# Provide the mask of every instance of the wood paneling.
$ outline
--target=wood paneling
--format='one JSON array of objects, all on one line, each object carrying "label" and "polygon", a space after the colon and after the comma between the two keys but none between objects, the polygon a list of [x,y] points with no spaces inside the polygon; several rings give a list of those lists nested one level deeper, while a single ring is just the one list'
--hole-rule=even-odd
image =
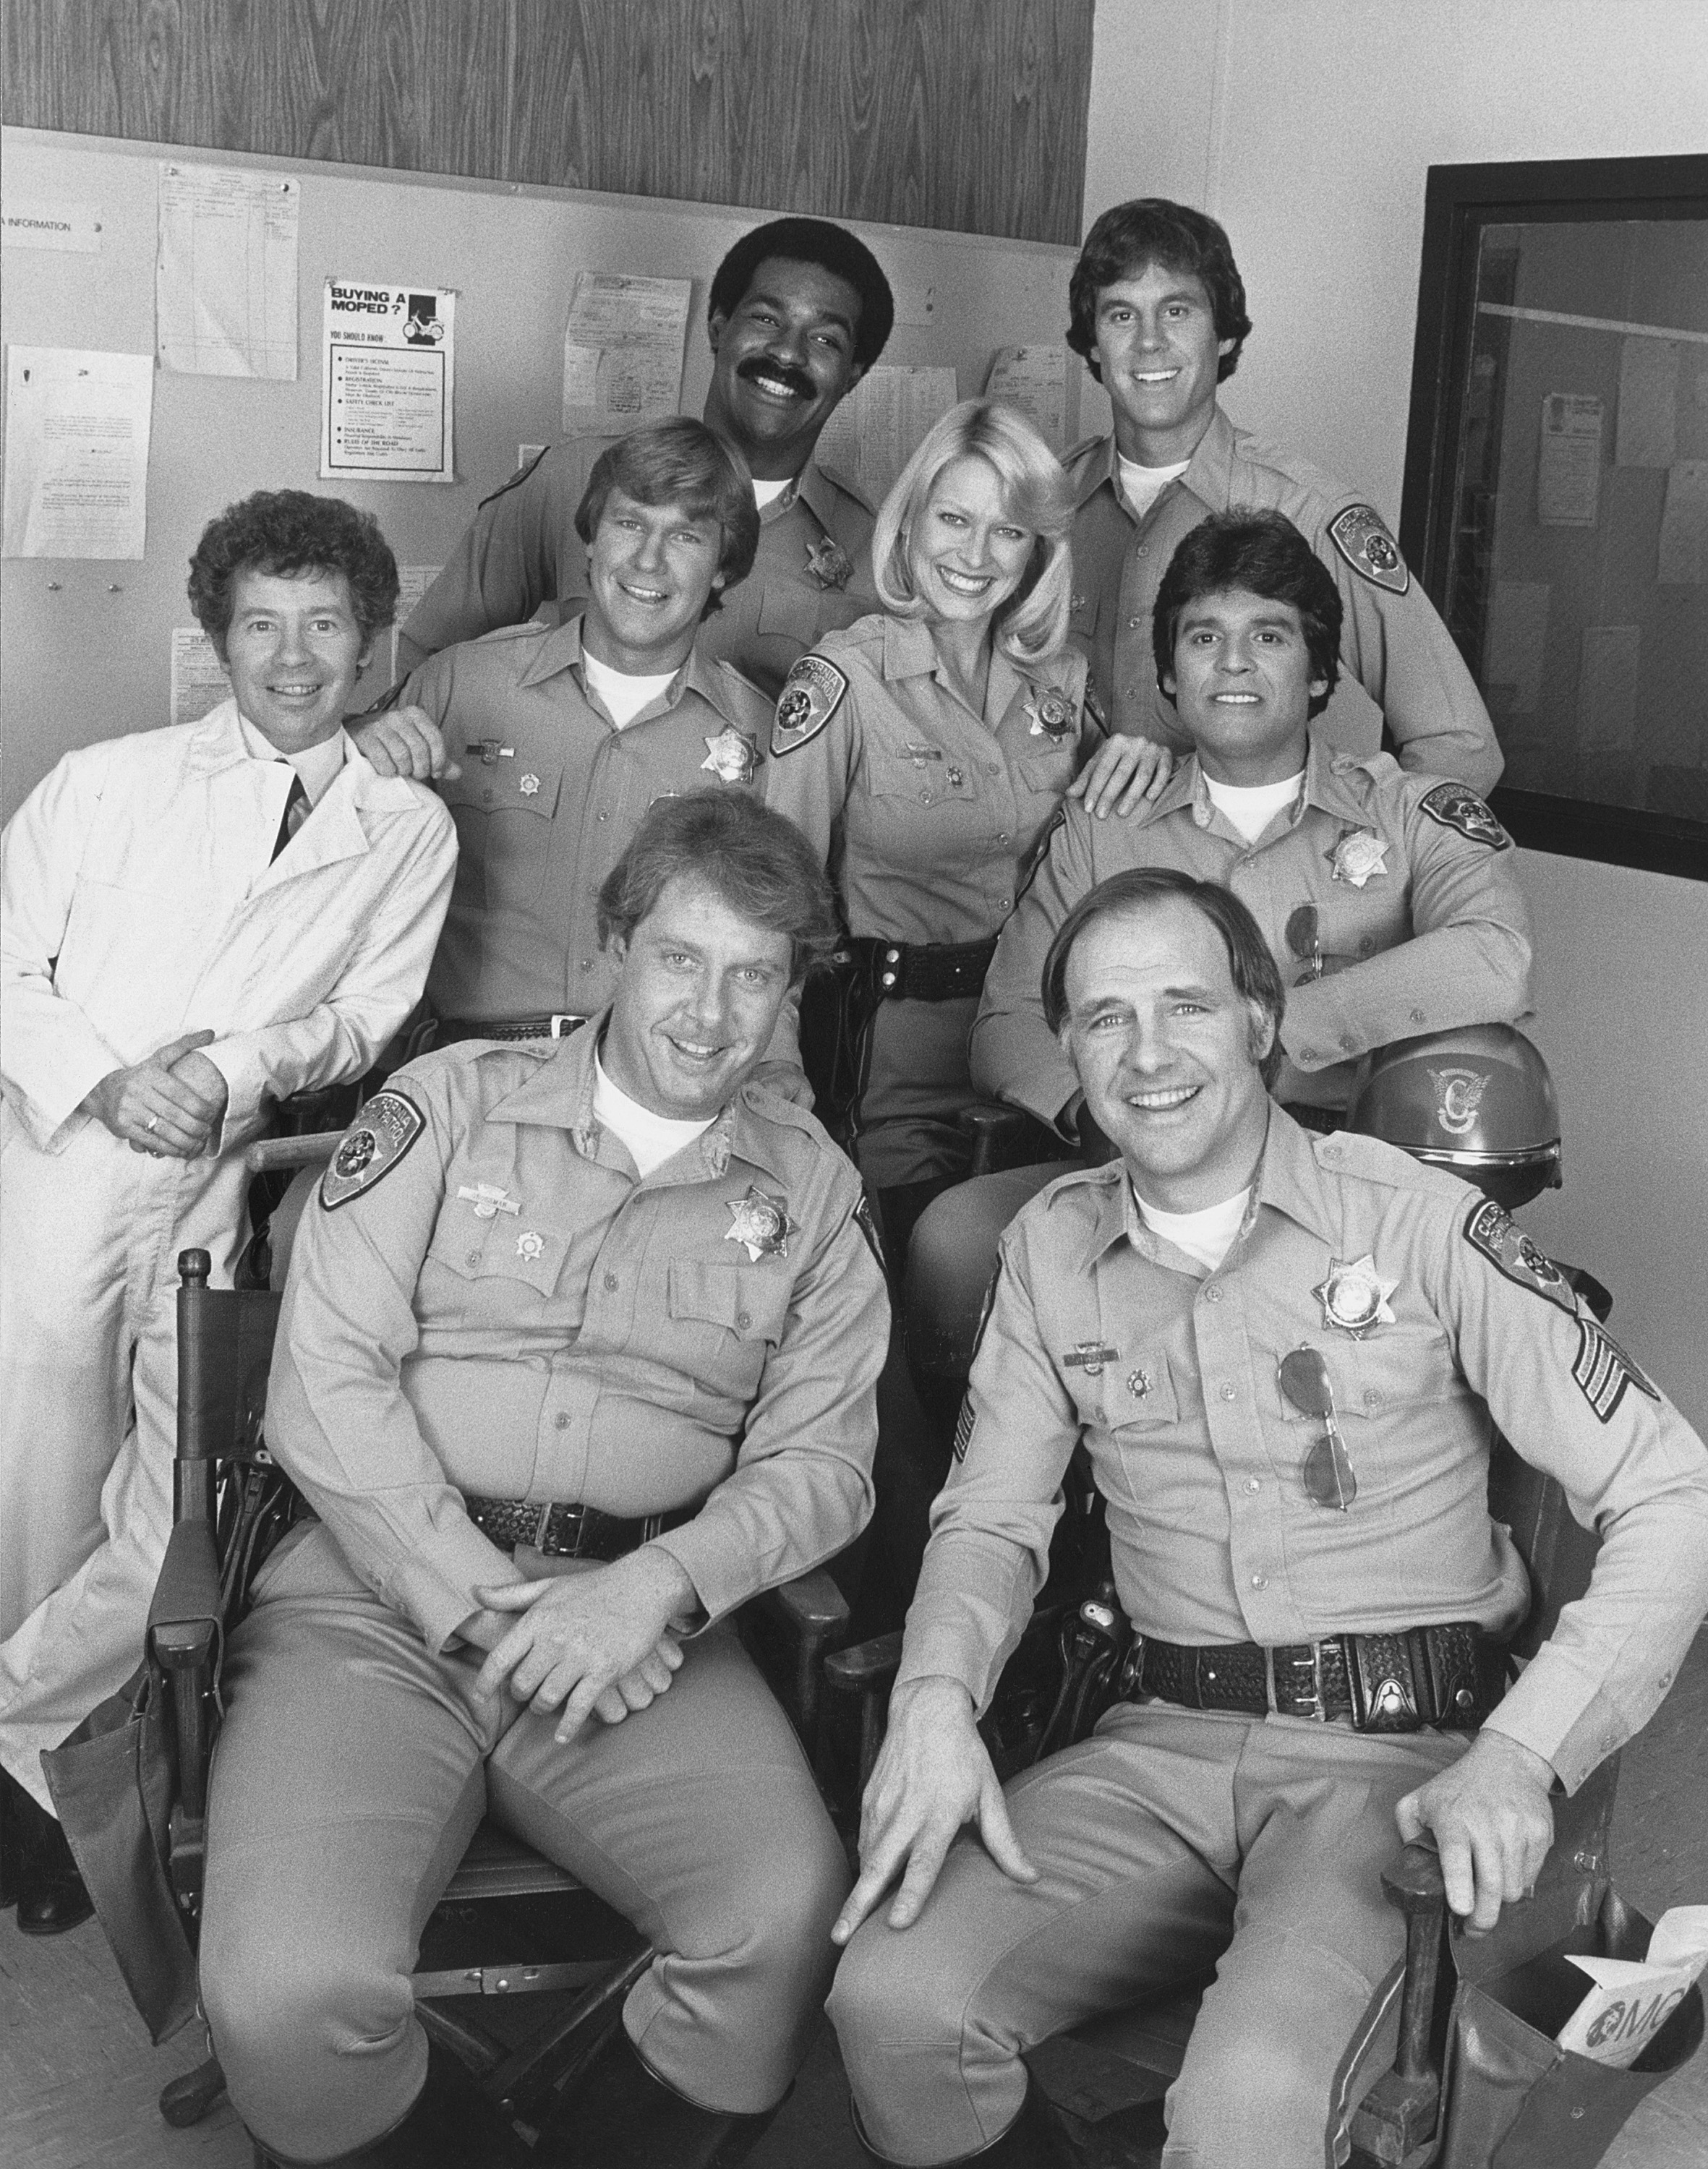
[{"label": "wood paneling", "polygon": [[1072,243],[1079,238],[1093,0],[3,0],[7,121],[67,131],[849,217]]}]

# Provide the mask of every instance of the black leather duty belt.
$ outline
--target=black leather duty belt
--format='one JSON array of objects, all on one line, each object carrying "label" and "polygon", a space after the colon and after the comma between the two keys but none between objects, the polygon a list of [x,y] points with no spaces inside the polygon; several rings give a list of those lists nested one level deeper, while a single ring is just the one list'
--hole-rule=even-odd
[{"label": "black leather duty belt", "polygon": [[1134,1635],[1118,1676],[1120,1697],[1129,1700],[1148,1694],[1184,1707],[1262,1715],[1272,1713],[1325,1722],[1347,1721],[1363,1733],[1407,1733],[1428,1728],[1473,1730],[1502,1698],[1506,1675],[1505,1649],[1471,1623],[1451,1623],[1389,1633],[1347,1633],[1298,1645],[1178,1645]]},{"label": "black leather duty belt", "polygon": [[566,1037],[589,1021],[585,1015],[572,1013],[552,1013],[540,1015],[500,1021],[481,1021],[464,1019],[440,1019],[432,1044],[441,1047],[472,1039],[514,1042]]},{"label": "black leather duty belt", "polygon": [[623,1556],[666,1531],[691,1520],[696,1509],[682,1508],[649,1516],[625,1518],[584,1505],[465,1496],[464,1506],[469,1520],[495,1544],[505,1549],[529,1544],[545,1555],[610,1561]]},{"label": "black leather duty belt", "polygon": [[995,937],[964,943],[895,943],[869,937],[853,937],[840,944],[831,961],[834,966],[855,966],[867,977],[874,999],[936,1002],[979,996],[995,948]]}]

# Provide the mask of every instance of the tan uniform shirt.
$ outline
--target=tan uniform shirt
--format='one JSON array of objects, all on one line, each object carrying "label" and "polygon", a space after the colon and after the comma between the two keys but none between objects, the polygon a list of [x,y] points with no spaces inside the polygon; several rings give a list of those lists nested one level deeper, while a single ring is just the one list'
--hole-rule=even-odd
[{"label": "tan uniform shirt", "polygon": [[[1573,1298],[1562,1277],[1480,1193],[1374,1139],[1309,1137],[1277,1108],[1245,1227],[1213,1274],[1144,1227],[1121,1164],[1066,1175],[1023,1209],[1005,1234],[993,1306],[971,1376],[969,1404],[908,1625],[900,1678],[942,1673],[962,1681],[982,1708],[1042,1586],[1067,1459],[1083,1440],[1108,1506],[1116,1586],[1137,1631],[1174,1642],[1283,1644],[1458,1619],[1510,1628],[1525,1608],[1524,1570],[1486,1501],[1491,1417],[1528,1461],[1563,1484],[1576,1518],[1604,1537],[1592,1583],[1488,1723],[1550,1760],[1569,1790],[1649,1719],[1708,1604],[1708,1456],[1697,1436]],[[1300,1473],[1321,1421],[1292,1410],[1278,1383],[1280,1358],[1302,1344],[1322,1353],[1358,1490],[1345,1513],[1312,1503]],[[1361,1338],[1328,1321],[1325,1291],[1350,1267],[1381,1291],[1379,1321]]]},{"label": "tan uniform shirt", "polygon": [[[560,600],[568,609],[544,612],[554,621],[581,610],[587,598],[585,552],[574,520],[595,461],[622,434],[580,435],[547,449],[530,467],[482,504],[472,525],[399,634],[399,669],[409,670],[440,648],[527,619]],[[701,651],[709,660],[729,662],[774,697],[794,659],[826,630],[849,623],[874,605],[869,559],[873,518],[870,504],[851,482],[810,461],[793,487],[761,509],[759,549],[750,576],[729,591],[701,631]]]},{"label": "tan uniform shirt", "polygon": [[650,803],[664,795],[755,787],[770,726],[771,704],[729,665],[710,659],[698,644],[664,694],[620,731],[586,684],[579,618],[555,630],[533,624],[510,628],[438,653],[410,677],[401,698],[420,704],[441,726],[462,775],[439,786],[456,819],[461,855],[451,904],[428,980],[428,994],[440,1016],[490,1021],[558,1011],[593,1014],[611,998],[616,966],[599,948],[595,898]]},{"label": "tan uniform shirt", "polygon": [[1172,704],[1159,692],[1152,644],[1152,613],[1157,590],[1179,542],[1209,514],[1236,506],[1278,509],[1293,521],[1333,574],[1345,608],[1339,685],[1321,720],[1327,740],[1339,750],[1364,755],[1380,749],[1384,720],[1402,767],[1459,780],[1485,793],[1497,781],[1504,765],[1482,697],[1451,637],[1374,512],[1348,487],[1294,453],[1236,429],[1218,406],[1183,474],[1165,488],[1145,518],[1136,522],[1120,496],[1113,437],[1087,440],[1065,459],[1079,505],[1071,536],[1076,573],[1072,634],[1092,661],[1092,685],[1115,730],[1161,739],[1181,751],[1191,750]]},{"label": "tan uniform shirt", "polygon": [[[1195,755],[1177,770],[1158,799],[1125,819],[1093,820],[1072,802],[999,942],[972,1039],[972,1073],[979,1087],[1054,1122],[1079,1089],[1073,1070],[1043,1020],[1039,981],[1050,940],[1073,904],[1107,877],[1136,866],[1167,866],[1227,886],[1252,912],[1289,987],[1280,1037],[1287,1058],[1275,1087],[1278,1097],[1331,1108],[1345,1106],[1358,1057],[1396,1040],[1473,1023],[1518,1021],[1530,1011],[1529,915],[1514,874],[1511,841],[1481,802],[1459,785],[1405,775],[1385,754],[1358,760],[1335,754],[1313,724],[1302,797],[1251,846],[1212,802]],[[1321,977],[1308,947],[1296,954],[1287,933],[1295,911],[1315,909]]]},{"label": "tan uniform shirt", "polygon": [[[1024,871],[1074,775],[1102,732],[1084,707],[1085,659],[1073,650],[1025,667],[993,653],[983,714],[973,713],[953,687],[925,623],[875,614],[819,642],[813,663],[834,673],[818,697],[832,710],[806,737],[782,720],[774,727],[765,783],[767,802],[797,822],[826,861],[851,934],[910,943],[965,943],[995,936],[1009,915]],[[965,1042],[977,1004],[970,998],[937,1003],[889,1002],[879,1010],[861,1120],[868,1134],[860,1161],[874,1181],[887,1186],[931,1176],[959,1106],[973,1101]]]},{"label": "tan uniform shirt", "polygon": [[462,1495],[583,1502],[626,1517],[699,1504],[695,1519],[658,1540],[682,1564],[710,1617],[835,1554],[857,1534],[871,1512],[876,1378],[883,1359],[889,1314],[882,1274],[856,1217],[859,1180],[808,1114],[750,1081],[703,1136],[643,1180],[625,1148],[595,1121],[593,1057],[603,1023],[560,1042],[449,1048],[405,1068],[357,1119],[300,1228],[269,1390],[269,1442],[374,1591],[413,1620],[435,1651],[476,1608],[476,1585],[515,1579],[517,1569],[466,1519]]}]

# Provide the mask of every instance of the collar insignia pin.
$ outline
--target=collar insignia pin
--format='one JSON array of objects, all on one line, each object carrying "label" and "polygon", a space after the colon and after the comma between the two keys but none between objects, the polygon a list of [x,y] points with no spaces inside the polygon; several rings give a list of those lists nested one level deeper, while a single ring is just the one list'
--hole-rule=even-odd
[{"label": "collar insignia pin", "polygon": [[729,1202],[728,1207],[733,1224],[723,1239],[745,1246],[753,1263],[767,1255],[787,1259],[788,1238],[798,1229],[788,1215],[786,1201],[750,1185],[744,1198]]},{"label": "collar insignia pin", "polygon": [[1387,1300],[1399,1286],[1396,1279],[1385,1279],[1378,1273],[1372,1253],[1349,1262],[1332,1259],[1327,1276],[1310,1291],[1322,1304],[1325,1326],[1341,1329],[1358,1340],[1366,1338],[1379,1325],[1395,1322],[1395,1314]]}]

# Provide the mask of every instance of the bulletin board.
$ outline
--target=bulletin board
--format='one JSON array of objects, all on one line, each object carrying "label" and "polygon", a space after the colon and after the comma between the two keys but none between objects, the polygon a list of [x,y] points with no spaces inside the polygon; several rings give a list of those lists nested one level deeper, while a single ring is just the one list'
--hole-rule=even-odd
[{"label": "bulletin board", "polygon": [[[401,565],[440,564],[483,498],[515,470],[519,446],[553,441],[561,433],[563,329],[576,272],[619,271],[692,280],[681,406],[697,415],[710,379],[704,325],[708,278],[727,248],[765,212],[8,129],[4,133],[6,200],[92,206],[100,226],[98,248],[83,253],[7,248],[3,262],[6,338],[14,344],[151,354],[154,350],[157,195],[163,163],[255,168],[301,179],[296,381],[155,372],[145,555],[139,562],[8,558],[0,571],[8,813],[68,749],[168,721],[171,631],[193,623],[184,592],[187,557],[209,516],[258,488],[300,487],[344,495],[377,515]],[[323,292],[328,277],[450,288],[456,292],[456,482],[446,484],[318,480]],[[979,393],[1000,347],[1061,341],[1072,249],[894,226],[858,225],[895,288],[899,317],[883,363],[954,368],[960,397]],[[1108,428],[1108,402],[1074,356],[1067,356],[1064,441]]]}]

